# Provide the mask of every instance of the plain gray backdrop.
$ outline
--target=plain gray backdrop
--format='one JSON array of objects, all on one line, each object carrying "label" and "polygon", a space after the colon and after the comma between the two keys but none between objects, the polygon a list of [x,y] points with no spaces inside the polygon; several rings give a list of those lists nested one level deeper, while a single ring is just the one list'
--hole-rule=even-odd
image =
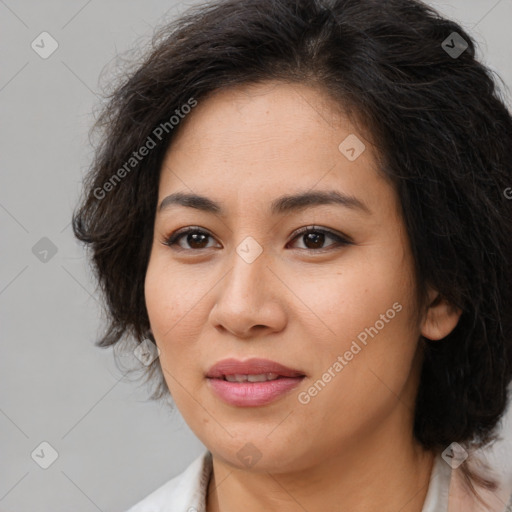
[{"label": "plain gray backdrop", "polygon": [[[102,324],[95,284],[82,249],[73,238],[70,221],[92,153],[87,137],[98,102],[100,72],[116,54],[148,42],[156,25],[173,18],[194,2],[115,0],[0,0],[0,144],[0,223],[1,227],[0,312],[1,355],[0,360],[0,512],[121,512],[177,474],[205,449],[178,414],[147,400],[148,390],[139,383],[127,381],[114,362],[112,351],[93,346]],[[430,3],[461,23],[477,39],[480,59],[499,73],[509,88],[512,83],[512,0],[451,0]],[[512,422],[509,413],[503,425],[504,441],[495,446],[491,455],[497,457],[499,466],[512,477]],[[54,43],[59,46],[47,59],[39,56],[51,50]],[[40,467],[58,457],[46,470]]]}]

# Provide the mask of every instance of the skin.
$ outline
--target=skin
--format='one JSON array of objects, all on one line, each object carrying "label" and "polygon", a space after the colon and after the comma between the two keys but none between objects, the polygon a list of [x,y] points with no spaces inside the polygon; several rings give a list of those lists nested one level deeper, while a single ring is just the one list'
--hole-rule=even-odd
[{"label": "skin", "polygon": [[[434,457],[412,438],[413,410],[422,358],[418,342],[420,334],[433,340],[443,338],[454,328],[460,315],[430,290],[426,308],[418,315],[414,298],[416,290],[410,246],[394,188],[377,173],[377,154],[367,138],[321,91],[305,85],[268,82],[218,91],[201,102],[182,123],[162,165],[158,204],[169,194],[180,192],[201,194],[219,203],[225,211],[223,216],[176,204],[156,213],[154,239],[145,282],[145,298],[153,334],[160,350],[160,362],[170,393],[188,425],[213,455],[213,475],[208,486],[207,511],[369,511],[420,512],[426,495]],[[246,408],[227,405],[211,392],[205,374],[213,364],[230,356],[242,360],[253,357],[268,358],[307,374],[300,386],[269,405]],[[269,213],[270,201],[286,194],[330,189],[357,197],[372,213],[336,204],[312,206],[280,216]],[[403,307],[307,405],[299,402],[297,394],[308,390],[366,328],[372,326],[397,302]],[[297,229],[314,225],[351,238],[352,245],[339,245],[328,235],[315,244]],[[367,147],[355,161],[349,161],[337,147],[350,134],[355,134]],[[169,235],[186,226],[197,226],[210,235],[198,243],[185,234],[172,248],[164,243]],[[250,235],[264,250],[251,264],[237,254],[236,247]],[[250,441],[262,457],[250,468],[237,457],[237,452]]]}]

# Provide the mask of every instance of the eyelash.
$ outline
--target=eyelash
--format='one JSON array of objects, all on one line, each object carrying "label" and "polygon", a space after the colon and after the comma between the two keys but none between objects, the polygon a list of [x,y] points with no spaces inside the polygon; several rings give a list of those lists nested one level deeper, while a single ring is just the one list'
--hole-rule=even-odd
[{"label": "eyelash", "polygon": [[[335,243],[325,248],[316,249],[300,248],[298,249],[313,252],[323,252],[336,248],[354,244],[348,237],[342,236],[330,230],[313,226],[307,226],[296,231],[292,240],[293,241],[300,237],[310,233],[321,233],[335,240]],[[186,228],[180,229],[164,239],[163,244],[170,247],[174,250],[181,251],[193,251],[197,252],[203,250],[212,248],[208,247],[200,249],[188,249],[180,247],[175,247],[180,239],[191,233],[197,233],[206,235],[213,238],[211,234],[201,228],[192,226]]]}]

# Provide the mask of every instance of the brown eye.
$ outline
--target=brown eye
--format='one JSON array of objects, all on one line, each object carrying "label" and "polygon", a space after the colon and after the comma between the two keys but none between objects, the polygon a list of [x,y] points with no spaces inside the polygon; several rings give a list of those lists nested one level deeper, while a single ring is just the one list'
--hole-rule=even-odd
[{"label": "brown eye", "polygon": [[[353,244],[348,239],[329,230],[313,227],[306,227],[299,230],[293,240],[303,240],[305,247],[298,247],[301,249],[310,249],[314,251],[317,250],[324,250],[334,246],[335,247],[343,246]],[[334,240],[334,243],[326,247],[322,247],[327,239]]]},{"label": "brown eye", "polygon": [[[299,229],[292,240],[298,240],[302,239],[305,247],[299,247],[299,249],[309,250],[314,252],[318,252],[342,246],[350,245],[353,243],[346,237],[340,235],[332,231],[312,226]],[[164,240],[164,244],[177,250],[199,250],[212,248],[212,245],[208,246],[208,238],[213,240],[213,236],[209,233],[196,227],[187,227],[172,234]],[[335,241],[326,247],[324,245],[327,239]],[[181,244],[183,239],[188,247]]]},{"label": "brown eye", "polygon": [[326,235],[323,233],[314,232],[310,232],[301,236],[307,248],[313,249],[317,249],[322,248],[325,241]]},{"label": "brown eye", "polygon": [[194,248],[198,248],[200,249],[205,248],[205,242],[209,235],[202,233],[189,233],[187,234],[186,235],[186,240],[190,247]]},{"label": "brown eye", "polygon": [[[208,238],[213,238],[210,234],[205,231],[192,227],[190,227],[183,230],[180,230],[174,233],[164,241],[164,244],[172,247],[178,245],[178,249],[189,250],[187,249],[196,250],[211,248],[207,246]],[[183,238],[189,247],[184,247],[179,243]]]}]

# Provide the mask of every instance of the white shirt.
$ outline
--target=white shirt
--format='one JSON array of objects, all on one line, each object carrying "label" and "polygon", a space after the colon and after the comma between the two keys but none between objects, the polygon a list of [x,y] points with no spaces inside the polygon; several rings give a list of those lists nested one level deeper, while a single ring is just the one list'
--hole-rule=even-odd
[{"label": "white shirt", "polygon": [[[126,512],[205,512],[206,493],[212,470],[212,459],[210,451],[206,451],[189,465],[186,470],[160,487],[130,509]],[[442,458],[439,454],[435,459],[428,489],[422,512],[448,512],[449,493],[452,469]]]}]

